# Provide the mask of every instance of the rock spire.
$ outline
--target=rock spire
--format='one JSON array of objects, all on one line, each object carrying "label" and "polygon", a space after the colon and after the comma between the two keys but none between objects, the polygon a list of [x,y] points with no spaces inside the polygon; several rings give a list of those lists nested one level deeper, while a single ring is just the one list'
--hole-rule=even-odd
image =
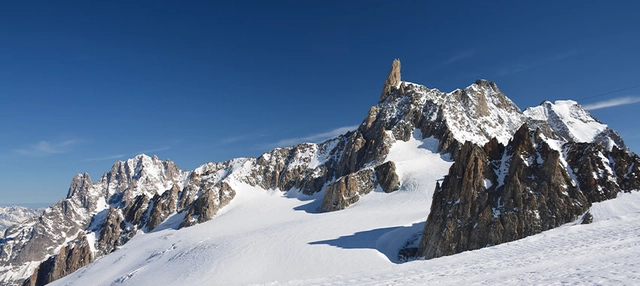
[{"label": "rock spire", "polygon": [[384,84],[379,102],[384,101],[392,90],[392,88],[398,88],[401,82],[401,75],[400,71],[401,67],[400,59],[394,59],[391,69]]}]

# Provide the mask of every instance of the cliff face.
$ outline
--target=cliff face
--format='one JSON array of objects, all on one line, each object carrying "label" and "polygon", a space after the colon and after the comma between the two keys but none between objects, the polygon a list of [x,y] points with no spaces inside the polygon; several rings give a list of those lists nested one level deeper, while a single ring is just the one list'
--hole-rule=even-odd
[{"label": "cliff face", "polygon": [[480,248],[520,239],[579,219],[594,202],[615,198],[618,192],[638,190],[638,157],[615,147],[610,151],[596,143],[571,143],[564,145],[562,152],[553,149],[547,144],[541,131],[531,131],[526,123],[516,133],[506,147],[492,140],[483,147],[466,143],[459,152],[447,176],[435,191],[430,213],[425,226],[419,250],[420,255],[428,259]]}]

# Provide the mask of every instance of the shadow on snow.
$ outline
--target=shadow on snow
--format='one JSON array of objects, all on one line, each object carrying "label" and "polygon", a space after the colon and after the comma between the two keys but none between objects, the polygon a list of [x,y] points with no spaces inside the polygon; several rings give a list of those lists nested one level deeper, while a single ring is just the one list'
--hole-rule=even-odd
[{"label": "shadow on snow", "polygon": [[410,226],[402,226],[381,228],[358,232],[350,235],[343,236],[333,239],[309,242],[310,245],[328,245],[346,249],[374,249],[383,254],[393,263],[402,263],[413,259],[410,253],[416,251],[420,241],[425,222],[415,223]]}]

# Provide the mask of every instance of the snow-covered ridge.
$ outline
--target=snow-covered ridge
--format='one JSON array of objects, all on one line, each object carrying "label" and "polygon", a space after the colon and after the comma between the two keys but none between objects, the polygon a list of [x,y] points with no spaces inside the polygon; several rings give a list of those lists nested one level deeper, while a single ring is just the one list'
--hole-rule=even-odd
[{"label": "snow-covered ridge", "polygon": [[553,103],[547,101],[543,102],[540,106],[527,108],[523,113],[536,128],[541,122],[547,124],[560,136],[565,140],[576,142],[591,142],[601,133],[607,129],[607,125],[601,123],[594,118],[575,101],[571,100],[558,100]]},{"label": "snow-covered ridge", "polygon": [[388,119],[401,118],[419,109],[428,120],[443,122],[452,135],[454,139],[461,143],[468,141],[482,146],[492,138],[496,138],[500,144],[506,145],[518,128],[527,122],[532,131],[539,128],[551,140],[556,140],[551,144],[560,145],[569,142],[589,143],[596,142],[610,149],[614,146],[625,148],[623,141],[615,132],[593,117],[574,100],[558,100],[554,102],[546,101],[535,107],[529,107],[523,111],[500,91],[495,83],[484,80],[479,80],[464,89],[459,89],[449,92],[442,92],[437,89],[431,89],[415,83],[403,82],[405,94],[404,96],[389,97],[386,101],[379,104],[380,109],[386,110]]},{"label": "snow-covered ridge", "polygon": [[158,194],[170,189],[173,184],[183,185],[187,178],[188,172],[179,169],[174,162],[167,160],[161,160],[156,156],[151,157],[144,154],[140,154],[133,158],[123,161],[117,161],[109,172],[102,176],[98,184],[107,189],[106,195],[109,197],[124,191],[125,198],[133,198],[139,195],[144,195],[148,197]]}]

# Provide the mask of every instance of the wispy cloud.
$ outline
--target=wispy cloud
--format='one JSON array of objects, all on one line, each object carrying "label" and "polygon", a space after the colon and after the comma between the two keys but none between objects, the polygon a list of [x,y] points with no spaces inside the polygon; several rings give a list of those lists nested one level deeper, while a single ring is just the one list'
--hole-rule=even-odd
[{"label": "wispy cloud", "polygon": [[612,107],[631,104],[638,103],[640,102],[640,97],[623,97],[619,98],[616,98],[598,102],[590,104],[584,105],[583,106],[584,109],[589,110],[594,110]]},{"label": "wispy cloud", "polygon": [[470,57],[474,55],[475,54],[475,50],[466,50],[457,53],[453,55],[448,59],[441,64],[444,65],[448,65],[462,60]]},{"label": "wispy cloud", "polygon": [[274,143],[265,145],[265,147],[283,147],[292,146],[300,143],[304,143],[308,142],[313,143],[317,143],[337,136],[345,133],[349,131],[352,131],[358,128],[358,124],[353,126],[346,126],[334,129],[330,131],[310,135],[303,137],[283,139],[278,141]]},{"label": "wispy cloud", "polygon": [[114,160],[122,158],[123,158],[127,155],[122,154],[119,154],[115,155],[110,155],[101,157],[97,157],[89,158],[78,161],[79,162],[90,162],[101,161]]},{"label": "wispy cloud", "polygon": [[144,153],[144,154],[158,152],[168,150],[172,148],[169,146],[164,146],[162,147],[151,149],[149,149],[137,152],[137,154]]},{"label": "wispy cloud", "polygon": [[49,155],[65,153],[70,151],[72,146],[78,143],[78,140],[68,140],[64,141],[55,142],[49,141],[41,141],[35,144],[30,145],[23,148],[17,149],[13,151],[18,154],[26,156],[47,156]]}]

